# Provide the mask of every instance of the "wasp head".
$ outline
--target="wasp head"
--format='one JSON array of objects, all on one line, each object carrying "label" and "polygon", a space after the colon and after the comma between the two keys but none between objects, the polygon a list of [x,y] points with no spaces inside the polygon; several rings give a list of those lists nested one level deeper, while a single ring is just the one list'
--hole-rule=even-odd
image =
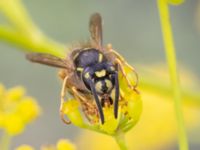
[{"label": "wasp head", "polygon": [[[119,94],[118,73],[114,66],[111,63],[105,62],[102,63],[98,63],[94,65],[89,66],[84,69],[82,73],[82,79],[86,87],[90,90],[94,97],[97,105],[102,123],[104,123],[104,118],[102,108],[104,105],[104,103],[109,101],[110,105],[111,104],[115,101],[114,112],[116,119],[117,117],[118,104]],[[114,100],[111,97],[111,93],[114,89],[115,93],[115,96]]]}]

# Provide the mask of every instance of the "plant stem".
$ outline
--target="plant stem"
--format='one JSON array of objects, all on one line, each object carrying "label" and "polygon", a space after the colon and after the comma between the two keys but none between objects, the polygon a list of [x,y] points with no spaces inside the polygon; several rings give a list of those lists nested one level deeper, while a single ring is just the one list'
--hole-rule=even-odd
[{"label": "plant stem", "polygon": [[66,57],[66,53],[68,50],[61,44],[59,44],[48,38],[39,30],[30,17],[28,13],[23,5],[20,0],[3,0],[1,4],[0,11],[5,15],[7,20],[10,22],[10,26],[6,25],[6,26],[1,25],[0,28],[0,39],[1,39],[7,42],[15,45],[22,48],[28,52],[32,52],[47,53],[61,58],[65,58]]},{"label": "plant stem", "polygon": [[175,109],[177,121],[178,121],[178,127],[179,145],[179,149],[182,150],[188,150],[188,143],[185,129],[182,111],[181,108],[181,93],[180,89],[179,78],[177,72],[176,57],[174,45],[173,41],[173,37],[170,23],[170,19],[169,14],[168,5],[166,0],[157,0],[159,11],[163,36],[165,46],[165,50],[168,64],[170,75],[173,92]]},{"label": "plant stem", "polygon": [[58,57],[63,58],[66,56],[66,51],[63,45],[58,43],[54,42],[53,41],[46,38],[41,38],[37,40],[32,39],[32,38],[21,33],[20,32],[13,29],[9,27],[5,26],[0,26],[0,39],[12,44],[19,47],[24,49],[24,50],[28,52],[32,52],[47,53]]},{"label": "plant stem", "polygon": [[33,22],[25,8],[21,0],[1,0],[3,1],[1,5],[2,5],[1,8],[2,13],[6,16],[7,19],[11,24],[14,27],[18,30],[27,34],[31,35],[36,34],[40,34],[40,31]]},{"label": "plant stem", "polygon": [[0,144],[0,149],[3,150],[9,150],[10,148],[11,136],[9,135],[5,132],[4,132],[1,139]]},{"label": "plant stem", "polygon": [[116,141],[120,148],[120,150],[128,150],[125,140],[124,133],[122,132],[117,132],[117,133],[114,137]]}]

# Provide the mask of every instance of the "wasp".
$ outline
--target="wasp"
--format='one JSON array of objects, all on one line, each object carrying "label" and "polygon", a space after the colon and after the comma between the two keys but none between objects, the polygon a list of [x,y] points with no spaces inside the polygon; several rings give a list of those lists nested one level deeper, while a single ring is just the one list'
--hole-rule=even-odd
[{"label": "wasp", "polygon": [[[62,112],[63,104],[65,100],[66,90],[73,96],[81,102],[83,111],[86,114],[96,114],[100,119],[102,124],[104,124],[105,120],[103,111],[103,107],[113,105],[113,109],[114,117],[117,118],[118,116],[118,108],[120,96],[119,73],[120,71],[131,89],[135,90],[138,83],[138,76],[134,68],[129,65],[123,58],[120,54],[113,50],[111,44],[104,48],[103,44],[102,19],[100,13],[95,13],[91,15],[89,23],[90,38],[89,42],[80,45],[73,48],[72,49],[65,59],[58,58],[52,55],[41,53],[30,53],[26,54],[27,59],[33,62],[44,64],[55,67],[61,68],[59,75],[63,80],[63,84],[61,92],[61,97],[60,112],[61,118],[65,123],[69,124],[71,122],[64,119],[64,115]],[[131,85],[131,83],[126,76],[126,73],[123,66],[128,66],[136,75],[136,85]],[[91,119],[88,117],[89,121]]]}]

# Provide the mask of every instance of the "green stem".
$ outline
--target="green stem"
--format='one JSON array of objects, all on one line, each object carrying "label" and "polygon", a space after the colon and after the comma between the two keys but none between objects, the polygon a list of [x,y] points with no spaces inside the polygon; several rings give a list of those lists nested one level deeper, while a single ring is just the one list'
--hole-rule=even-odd
[{"label": "green stem", "polygon": [[176,113],[176,117],[178,122],[178,127],[179,145],[179,149],[182,150],[188,150],[188,144],[187,137],[184,124],[183,116],[181,108],[181,93],[180,89],[179,78],[177,72],[176,57],[174,45],[173,40],[172,32],[170,23],[170,19],[169,14],[168,5],[166,0],[157,0],[159,11],[162,29],[164,42],[165,46],[167,60],[169,69],[172,86],[173,92],[175,109]]},{"label": "green stem", "polygon": [[21,0],[0,0],[2,1],[1,4],[2,5],[1,8],[2,13],[5,15],[8,20],[13,26],[14,27],[18,30],[27,34],[31,35],[35,34],[40,34],[40,31],[33,22],[26,10],[24,6],[23,5]]},{"label": "green stem", "polygon": [[10,149],[10,145],[12,137],[5,132],[4,132],[1,139],[0,144],[0,149],[3,150],[9,150]]},{"label": "green stem", "polygon": [[11,26],[0,26],[0,39],[1,39],[7,42],[15,45],[22,48],[28,52],[36,52],[52,54],[53,55],[61,58],[65,58],[66,57],[66,53],[68,50],[63,45],[59,44],[48,38],[41,32],[33,22],[25,8],[22,4],[20,0],[3,0],[0,4],[0,10],[6,17],[11,24]]},{"label": "green stem", "polygon": [[20,32],[13,29],[9,27],[5,26],[0,26],[0,39],[12,44],[19,47],[24,49],[27,52],[36,52],[52,54],[52,55],[63,58],[66,56],[66,51],[63,45],[57,43],[45,38],[41,39],[41,38],[37,40],[32,39],[32,38],[25,35]]},{"label": "green stem", "polygon": [[123,132],[118,132],[114,137],[116,141],[120,148],[120,150],[128,150],[125,140],[125,137]]}]

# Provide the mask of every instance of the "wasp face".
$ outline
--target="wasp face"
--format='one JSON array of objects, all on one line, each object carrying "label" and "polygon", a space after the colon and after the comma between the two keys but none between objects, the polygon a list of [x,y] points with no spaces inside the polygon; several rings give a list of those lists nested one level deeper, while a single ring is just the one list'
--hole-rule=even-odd
[{"label": "wasp face", "polygon": [[[79,77],[84,83],[86,87],[92,94],[93,95],[100,113],[100,117],[103,124],[104,118],[102,108],[102,106],[104,106],[105,97],[110,100],[111,105],[115,100],[115,107],[118,107],[119,91],[118,77],[118,73],[114,66],[107,60],[103,53],[102,54],[99,50],[91,48],[93,49],[89,49],[83,50],[79,52],[75,56],[74,61],[75,67],[76,65],[77,74]],[[110,95],[111,95],[111,91],[115,88],[115,99],[113,100]],[[115,116],[117,119],[117,109],[119,108],[115,108]]]},{"label": "wasp face", "polygon": [[104,63],[99,63],[95,65],[89,66],[85,68],[82,74],[82,79],[88,89],[91,90],[88,80],[92,80],[93,83],[97,94],[100,96],[104,95],[105,94],[110,94],[115,85],[115,82],[113,74],[115,73],[115,70],[112,70],[111,72],[111,68],[114,69],[114,66],[106,62],[102,62]]}]

